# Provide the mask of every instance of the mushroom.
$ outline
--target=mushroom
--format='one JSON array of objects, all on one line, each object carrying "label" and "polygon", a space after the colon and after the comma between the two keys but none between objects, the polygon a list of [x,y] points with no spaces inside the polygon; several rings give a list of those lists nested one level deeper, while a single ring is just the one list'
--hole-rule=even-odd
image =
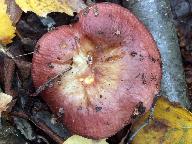
[{"label": "mushroom", "polygon": [[45,101],[53,112],[68,128],[71,132],[79,135],[95,139],[105,138],[113,135],[127,124],[134,121],[135,118],[150,109],[154,96],[159,92],[161,76],[161,64],[160,55],[154,40],[149,32],[145,27],[130,11],[115,4],[107,3],[99,3],[86,8],[78,13],[79,21],[74,24],[61,26],[46,34],[38,41],[32,64],[32,75],[34,84],[37,88],[56,75],[70,67],[72,68],[63,75],[58,78],[49,88],[42,92],[42,96]]}]

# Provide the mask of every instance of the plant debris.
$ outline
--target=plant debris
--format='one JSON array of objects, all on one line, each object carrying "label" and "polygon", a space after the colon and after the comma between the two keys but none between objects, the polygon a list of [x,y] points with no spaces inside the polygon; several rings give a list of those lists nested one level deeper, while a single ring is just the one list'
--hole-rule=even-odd
[{"label": "plant debris", "polygon": [[31,11],[35,13],[40,16],[45,17],[46,17],[48,13],[55,12],[64,12],[69,15],[72,16],[73,16],[73,12],[77,12],[81,9],[85,7],[85,4],[80,0],[48,0],[50,1],[44,0],[40,0],[42,1],[36,0],[16,0],[16,2],[24,12]]},{"label": "plant debris", "polygon": [[[192,134],[192,113],[190,113],[187,109],[183,108],[178,104],[174,103],[170,103],[169,101],[162,97],[161,96],[158,100],[154,109],[154,116],[149,123],[149,124],[142,128],[135,137],[132,143],[134,144],[149,143],[153,144],[154,143],[184,143],[188,144],[192,143],[191,132]],[[146,116],[142,118],[137,122],[135,123],[133,127],[133,131],[137,129],[145,120],[145,118],[149,115],[146,115]]]},{"label": "plant debris", "polygon": [[15,32],[16,28],[12,25],[12,22],[9,15],[7,13],[7,6],[5,2],[5,0],[0,0],[0,21],[1,19],[0,24],[0,45],[1,43],[3,44],[7,44],[12,42],[12,38],[15,37]]},{"label": "plant debris", "polygon": [[0,116],[2,112],[7,110],[9,102],[10,104],[12,100],[12,96],[8,95],[4,93],[0,92]]}]

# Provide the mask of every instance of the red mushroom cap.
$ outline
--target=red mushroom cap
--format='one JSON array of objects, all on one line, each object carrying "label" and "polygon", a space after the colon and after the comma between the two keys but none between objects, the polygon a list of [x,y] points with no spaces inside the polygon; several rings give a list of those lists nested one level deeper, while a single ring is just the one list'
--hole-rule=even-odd
[{"label": "red mushroom cap", "polygon": [[70,66],[73,68],[62,76],[49,88],[42,93],[44,99],[48,104],[53,112],[59,116],[71,132],[84,136],[96,139],[109,137],[114,134],[127,124],[131,122],[137,115],[149,109],[152,103],[154,96],[158,93],[161,79],[161,66],[160,55],[156,45],[150,33],[140,21],[130,12],[126,9],[115,4],[107,3],[100,3],[89,7],[79,13],[79,22],[73,25],[67,26],[62,26],[44,35],[39,41],[37,45],[37,50],[33,58],[33,63],[32,74],[35,87],[39,87],[49,79],[60,73]]}]

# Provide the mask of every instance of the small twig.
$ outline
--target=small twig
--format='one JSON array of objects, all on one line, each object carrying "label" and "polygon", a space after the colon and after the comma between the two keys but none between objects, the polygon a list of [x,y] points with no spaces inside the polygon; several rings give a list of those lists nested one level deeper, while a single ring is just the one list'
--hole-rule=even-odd
[{"label": "small twig", "polygon": [[46,82],[39,87],[35,92],[36,93],[34,93],[30,96],[36,96],[40,94],[40,93],[46,89],[54,82],[55,82],[56,79],[61,76],[64,75],[64,74],[72,69],[71,65],[70,67],[62,71],[62,72],[51,78]]},{"label": "small twig", "polygon": [[23,112],[12,112],[11,115],[14,116],[22,118],[30,121],[36,126],[44,132],[51,138],[56,142],[59,144],[62,144],[64,141],[65,140],[60,137],[50,129],[47,125],[42,122],[36,120],[32,118]]},{"label": "small twig", "polygon": [[64,140],[64,139],[61,138],[48,127],[47,126],[47,125],[42,122],[39,121],[35,123],[34,124],[43,131],[49,136],[56,142],[59,144],[63,144]]},{"label": "small twig", "polygon": [[0,51],[6,55],[10,58],[12,59],[16,59],[16,58],[25,56],[30,55],[31,55],[35,52],[32,52],[20,55],[14,56],[12,55],[14,54],[12,54],[6,50],[5,49],[4,47],[0,47]]},{"label": "small twig", "polygon": [[21,39],[23,39],[23,37],[17,29],[16,30],[16,35]]},{"label": "small twig", "polygon": [[158,94],[156,95],[155,95],[152,105],[150,109],[149,117],[147,119],[144,123],[144,124],[141,125],[130,137],[127,143],[127,144],[131,144],[131,143],[136,136],[139,132],[141,130],[149,124],[150,124],[150,123],[154,118],[154,111],[156,104],[157,101],[160,95]]},{"label": "small twig", "polygon": [[139,132],[141,130],[146,126],[149,124],[149,120],[147,120],[144,124],[139,127],[131,136],[128,141],[127,144],[131,144],[131,143],[136,136]]},{"label": "small twig", "polygon": [[1,43],[0,46],[0,52],[5,53],[5,48]]},{"label": "small twig", "polygon": [[30,55],[31,55],[35,52],[32,52],[20,55],[14,56],[9,52],[5,51],[4,50],[4,54],[5,54],[12,59],[16,59],[16,58],[25,56]]},{"label": "small twig", "polygon": [[13,56],[13,58],[16,58],[25,56],[33,54],[35,52],[31,52],[29,53],[23,54],[21,55]]}]

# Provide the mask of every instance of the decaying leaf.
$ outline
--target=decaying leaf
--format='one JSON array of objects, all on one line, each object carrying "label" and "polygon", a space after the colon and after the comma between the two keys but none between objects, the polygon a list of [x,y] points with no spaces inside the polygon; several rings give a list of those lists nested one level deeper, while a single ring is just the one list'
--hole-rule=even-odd
[{"label": "decaying leaf", "polygon": [[7,105],[12,101],[12,96],[8,95],[4,93],[0,92],[0,115],[4,110],[5,112],[8,107]]},{"label": "decaying leaf", "polygon": [[73,11],[78,12],[86,7],[85,2],[84,4],[83,0],[67,0],[67,4],[71,6],[69,7],[72,7]]},{"label": "decaying leaf", "polygon": [[0,43],[7,44],[12,42],[11,38],[12,39],[15,35],[14,32],[15,34],[15,29],[17,28],[13,27],[12,23],[10,19],[10,16],[6,13],[7,11],[7,5],[5,4],[5,0],[0,0],[0,6],[1,4],[0,9]]},{"label": "decaying leaf", "polygon": [[37,14],[37,15],[45,17],[48,13],[55,12],[65,12],[67,14],[72,16],[73,14],[73,12],[75,12],[79,11],[79,9],[83,8],[85,5],[82,0],[16,0],[16,2],[24,12],[31,11]]},{"label": "decaying leaf", "polygon": [[5,0],[5,1],[7,5],[7,12],[10,16],[11,22],[12,20],[13,25],[17,25],[16,24],[19,20],[22,14],[22,11],[19,7],[15,2],[15,0]]},{"label": "decaying leaf", "polygon": [[77,135],[74,135],[72,136],[66,140],[63,144],[109,144],[104,140],[94,140],[85,138]]},{"label": "decaying leaf", "polygon": [[[192,142],[192,113],[183,108],[179,105],[174,103],[171,103],[164,98],[160,98],[157,102],[154,113],[154,118],[150,123],[150,124],[143,128],[136,136],[133,141],[133,144],[157,144],[161,143],[166,144],[191,144]],[[144,123],[144,121],[147,116],[147,114],[145,117],[140,120],[135,124],[134,129],[137,129],[140,125]]]}]

